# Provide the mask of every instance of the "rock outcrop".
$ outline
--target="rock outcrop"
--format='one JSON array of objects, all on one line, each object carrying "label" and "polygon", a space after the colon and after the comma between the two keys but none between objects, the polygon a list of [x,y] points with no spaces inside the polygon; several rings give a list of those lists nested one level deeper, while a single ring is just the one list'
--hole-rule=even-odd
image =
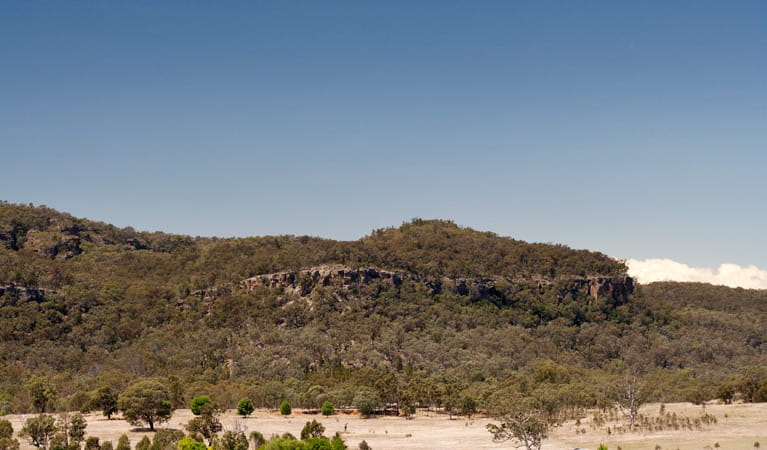
[{"label": "rock outcrop", "polygon": [[17,285],[13,283],[0,283],[0,298],[6,294],[16,298],[21,298],[27,301],[31,301],[42,302],[44,299],[46,294],[56,294],[57,291]]},{"label": "rock outcrop", "polygon": [[297,296],[307,296],[316,288],[330,286],[341,288],[380,281],[399,286],[406,280],[421,282],[427,285],[433,295],[447,290],[458,295],[469,295],[474,292],[481,296],[490,296],[498,294],[497,285],[501,283],[507,284],[536,283],[539,289],[556,283],[562,286],[563,292],[585,292],[593,299],[608,299],[615,305],[623,304],[634,289],[633,279],[627,276],[613,277],[581,277],[561,278],[552,280],[544,279],[529,280],[502,277],[422,279],[408,274],[377,269],[372,267],[360,268],[352,268],[340,265],[326,265],[295,271],[286,271],[260,275],[244,280],[241,284],[246,290],[251,291],[258,287],[281,288],[294,292]]}]

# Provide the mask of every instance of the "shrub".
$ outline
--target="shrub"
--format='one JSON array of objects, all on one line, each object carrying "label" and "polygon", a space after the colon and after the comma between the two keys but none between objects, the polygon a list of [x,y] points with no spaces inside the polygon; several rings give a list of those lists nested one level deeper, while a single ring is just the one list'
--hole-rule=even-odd
[{"label": "shrub", "polygon": [[306,440],[310,438],[322,438],[325,430],[325,426],[315,420],[310,421],[312,422],[306,422],[306,423],[301,432],[301,440]]},{"label": "shrub", "polygon": [[201,415],[201,407],[205,405],[213,403],[210,397],[206,395],[202,395],[194,398],[190,405],[191,412],[195,415]]},{"label": "shrub", "polygon": [[286,401],[283,401],[280,406],[279,409],[281,415],[286,416],[290,415],[292,411],[292,409],[290,403]]},{"label": "shrub", "polygon": [[331,402],[327,401],[326,401],[322,404],[321,409],[321,413],[325,416],[329,416],[333,414],[334,412],[334,408]]},{"label": "shrub", "polygon": [[247,416],[253,413],[255,408],[252,402],[249,398],[244,398],[239,401],[237,408],[237,414],[243,416]]}]

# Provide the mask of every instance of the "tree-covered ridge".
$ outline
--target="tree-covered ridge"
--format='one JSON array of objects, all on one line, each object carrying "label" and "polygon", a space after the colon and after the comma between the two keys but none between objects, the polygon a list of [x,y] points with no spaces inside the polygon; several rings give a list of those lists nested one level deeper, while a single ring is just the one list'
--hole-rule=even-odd
[{"label": "tree-covered ridge", "polygon": [[[747,317],[716,306],[716,296],[731,297],[733,304],[743,304],[740,290],[720,291],[688,304],[678,299],[698,298],[698,285],[674,285],[670,296],[654,284],[616,296],[588,286],[592,275],[620,279],[626,271],[624,265],[601,254],[545,244],[531,244],[455,226],[452,222],[415,220],[400,227],[376,231],[359,241],[347,242],[300,236],[276,236],[228,239],[202,238],[140,232],[75,218],[47,208],[2,204],[0,260],[0,405],[16,411],[30,410],[32,389],[17,382],[34,376],[45,377],[56,395],[55,408],[79,409],[106,392],[120,392],[140,376],[165,379],[175,406],[187,404],[196,395],[210,395],[230,409],[246,395],[258,406],[276,407],[286,399],[295,405],[319,408],[325,401],[348,406],[359,396],[379,399],[381,403],[452,406],[463,400],[483,410],[514,396],[536,396],[585,406],[607,401],[604,383],[636,366],[657,385],[657,398],[668,401],[684,399],[692,388],[724,384],[741,367],[767,365],[767,313],[762,305],[753,308]],[[283,285],[241,288],[241,282],[253,276],[335,264],[354,269],[370,267],[405,274],[399,284],[373,279],[363,283],[317,286],[301,295]],[[52,252],[47,246],[72,241],[76,252]],[[49,242],[34,237],[36,233],[52,233]]]}]

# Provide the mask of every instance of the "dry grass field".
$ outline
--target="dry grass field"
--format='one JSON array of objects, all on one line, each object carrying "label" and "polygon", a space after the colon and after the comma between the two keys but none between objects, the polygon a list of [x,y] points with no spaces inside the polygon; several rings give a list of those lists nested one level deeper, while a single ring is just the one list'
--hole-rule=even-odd
[{"label": "dry grass field", "polygon": [[[509,443],[494,443],[484,426],[491,420],[483,418],[468,420],[463,417],[454,418],[420,415],[411,420],[395,417],[385,417],[365,419],[353,414],[338,414],[330,417],[296,412],[288,417],[282,417],[276,412],[258,411],[246,419],[241,419],[229,410],[222,419],[225,429],[245,429],[247,433],[257,430],[268,437],[272,434],[288,432],[298,436],[306,421],[315,419],[325,424],[327,436],[339,431],[351,449],[355,449],[360,441],[366,440],[374,450],[393,449],[468,449],[511,448]],[[608,422],[597,428],[592,427],[591,419],[582,420],[580,426],[571,421],[556,429],[542,447],[547,450],[560,450],[577,448],[596,449],[601,442],[611,450],[619,448],[623,450],[657,449],[688,450],[715,449],[718,442],[720,450],[741,449],[752,450],[756,441],[764,448],[767,444],[767,404],[736,404],[732,405],[707,405],[705,412],[717,417],[717,423],[694,430],[667,430],[644,433],[637,432],[609,435],[606,428],[621,424]],[[122,420],[114,419],[110,421],[97,413],[87,415],[88,425],[87,434],[115,443],[122,433],[127,433],[133,445],[145,435],[152,435],[147,431],[135,429]],[[703,415],[703,408],[686,403],[666,405],[666,412],[693,418]],[[181,428],[192,416],[189,410],[178,410],[164,427]],[[11,421],[16,431],[20,430],[26,415],[5,416]],[[653,404],[643,408],[642,413],[649,416],[658,415],[659,405]],[[27,442],[22,441],[22,449],[32,449]],[[577,430],[586,430],[585,434]]]}]

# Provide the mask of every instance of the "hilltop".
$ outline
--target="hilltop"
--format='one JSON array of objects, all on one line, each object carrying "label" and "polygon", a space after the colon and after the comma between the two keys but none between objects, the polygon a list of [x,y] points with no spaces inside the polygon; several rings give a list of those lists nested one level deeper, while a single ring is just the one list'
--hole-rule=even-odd
[{"label": "hilltop", "polygon": [[590,406],[606,401],[605,381],[637,366],[655,381],[658,400],[675,401],[706,388],[708,397],[742,367],[767,363],[767,313],[762,292],[673,283],[635,286],[622,262],[600,253],[549,244],[535,244],[459,226],[450,221],[415,219],[398,227],[378,229],[358,241],[341,241],[292,235],[221,239],[143,232],[76,217],[49,208],[4,203],[0,205],[0,394],[7,410],[22,412],[30,409],[29,391],[17,381],[39,375],[48,379],[58,393],[56,408],[86,408],[93,390],[106,384],[119,390],[138,377],[162,377],[172,389],[175,405],[187,405],[190,396],[210,392],[228,407],[246,394],[259,406],[273,406],[283,399],[314,408],[325,399],[349,405],[361,387],[373,390],[382,403],[457,405],[458,399],[473,398],[479,408],[491,409],[503,398],[546,391],[552,400]]}]

